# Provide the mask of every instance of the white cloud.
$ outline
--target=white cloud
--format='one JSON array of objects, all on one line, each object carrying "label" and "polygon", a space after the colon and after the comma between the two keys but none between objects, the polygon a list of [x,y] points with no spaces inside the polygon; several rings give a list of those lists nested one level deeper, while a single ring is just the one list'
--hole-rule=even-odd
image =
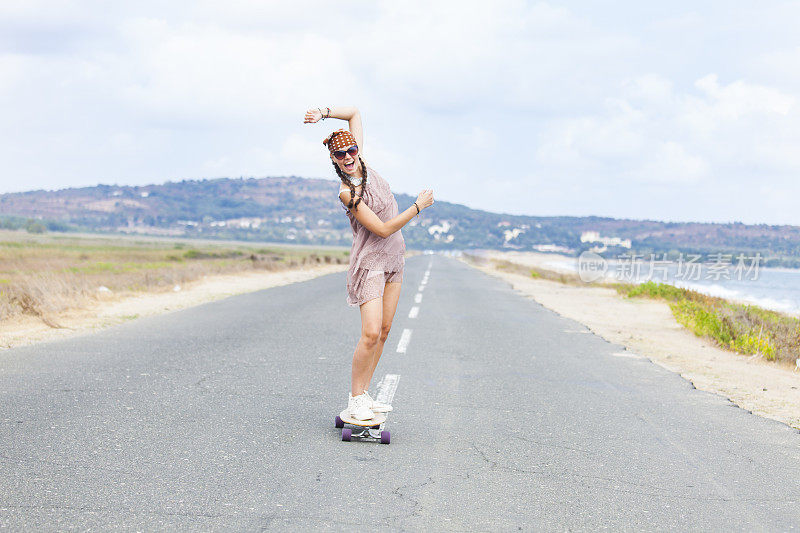
[{"label": "white cloud", "polygon": [[640,174],[636,177],[644,181],[652,181],[670,184],[680,185],[684,183],[696,181],[708,175],[709,165],[703,158],[689,153],[685,147],[675,141],[662,141],[656,142],[653,150],[640,164],[637,170]]},{"label": "white cloud", "polygon": [[300,167],[305,166],[307,167],[311,161],[319,160],[321,154],[324,154],[325,150],[322,146],[322,142],[313,142],[309,137],[295,133],[290,135],[282,145],[280,154],[282,158]]},{"label": "white cloud", "polygon": [[[761,220],[800,222],[797,214],[784,214],[784,197],[800,196],[800,187],[790,178],[800,172],[800,76],[800,44],[793,21],[800,17],[800,7],[783,4],[772,11],[717,2],[654,7],[631,1],[611,8],[583,2],[548,3],[505,0],[494,2],[342,2],[333,10],[328,2],[181,2],[7,1],[0,4],[0,158],[4,161],[0,190],[93,184],[102,181],[141,183],[230,175],[297,175],[334,177],[321,138],[344,123],[301,124],[307,106],[357,104],[364,114],[368,160],[399,191],[413,193],[432,186],[442,197],[501,212],[641,216],[632,206],[644,205],[674,182],[690,197],[724,184],[726,203],[715,216],[733,219],[744,211]],[[662,218],[697,219],[702,203],[680,202],[656,206]],[[774,192],[755,197],[747,193],[755,180]]]},{"label": "white cloud", "polygon": [[772,88],[737,81],[725,86],[720,86],[716,74],[710,74],[694,82],[695,85],[710,97],[714,112],[719,118],[730,119],[737,119],[748,114],[775,113],[786,116],[795,105],[795,99]]},{"label": "white cloud", "polygon": [[656,75],[648,74],[625,83],[619,98],[609,99],[601,113],[576,118],[554,119],[544,131],[538,155],[541,162],[565,173],[578,169],[583,172],[590,170],[598,175],[642,183],[654,182],[687,183],[707,178],[729,183],[751,180],[757,175],[799,171],[797,152],[789,147],[800,142],[799,118],[795,98],[776,89],[738,80],[722,85],[715,74],[705,75],[694,82],[695,91],[682,93],[676,92],[672,83]]}]

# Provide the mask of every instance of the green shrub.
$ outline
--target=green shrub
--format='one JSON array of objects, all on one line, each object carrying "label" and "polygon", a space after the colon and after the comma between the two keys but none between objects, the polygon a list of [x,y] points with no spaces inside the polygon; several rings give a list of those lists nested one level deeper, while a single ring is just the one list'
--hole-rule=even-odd
[{"label": "green shrub", "polygon": [[731,342],[731,348],[739,353],[748,354],[754,354],[758,353],[765,356],[766,360],[775,360],[775,348],[770,344],[769,339],[762,336],[746,333],[739,336]]},{"label": "green shrub", "polygon": [[720,346],[742,354],[759,354],[770,360],[781,360],[793,362],[800,357],[800,319],[752,305],[738,304],[716,297],[662,283],[646,282],[638,285],[621,283],[613,285],[618,292],[629,297],[644,297],[666,300],[678,322],[697,335],[713,339]]},{"label": "green shrub", "polygon": [[674,301],[680,300],[684,298],[684,290],[668,284],[649,281],[636,285],[634,285],[627,295],[631,297],[643,296],[651,298],[659,298]]},{"label": "green shrub", "polygon": [[28,233],[38,234],[45,233],[47,229],[45,225],[40,222],[33,220],[29,220],[27,223],[25,228]]}]

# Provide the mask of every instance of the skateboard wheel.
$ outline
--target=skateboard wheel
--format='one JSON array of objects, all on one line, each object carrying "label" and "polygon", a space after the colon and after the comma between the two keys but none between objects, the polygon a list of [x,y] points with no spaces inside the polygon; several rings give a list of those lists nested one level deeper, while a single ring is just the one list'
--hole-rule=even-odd
[{"label": "skateboard wheel", "polygon": [[352,429],[350,428],[344,428],[342,431],[342,440],[345,441],[351,441],[352,433]]},{"label": "skateboard wheel", "polygon": [[387,430],[383,430],[385,431],[381,431],[381,438],[380,440],[382,444],[389,444],[390,442],[390,432]]},{"label": "skateboard wheel", "polygon": [[343,428],[344,427],[344,423],[342,419],[337,415],[335,419],[335,427],[339,429]]}]

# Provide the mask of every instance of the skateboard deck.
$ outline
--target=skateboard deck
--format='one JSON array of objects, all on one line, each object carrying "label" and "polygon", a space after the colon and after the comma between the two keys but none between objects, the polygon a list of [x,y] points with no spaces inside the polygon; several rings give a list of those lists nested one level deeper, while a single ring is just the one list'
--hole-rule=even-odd
[{"label": "skateboard deck", "polygon": [[[362,421],[350,417],[346,408],[335,418],[335,427],[342,429],[342,441],[349,441],[354,438],[364,440],[379,441],[384,444],[390,444],[390,432],[383,429],[387,419],[387,413],[376,413],[372,419]],[[347,425],[355,426],[355,428],[344,427]]]}]

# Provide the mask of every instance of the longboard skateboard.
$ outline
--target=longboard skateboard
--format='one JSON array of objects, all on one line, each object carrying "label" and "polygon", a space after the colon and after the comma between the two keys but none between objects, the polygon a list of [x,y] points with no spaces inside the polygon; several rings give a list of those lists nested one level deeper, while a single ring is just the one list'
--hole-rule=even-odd
[{"label": "longboard skateboard", "polygon": [[[390,444],[390,432],[384,428],[387,418],[387,413],[376,413],[372,419],[362,421],[350,417],[346,408],[335,419],[335,427],[342,430],[342,441],[351,441],[352,439],[367,440],[384,444]],[[346,424],[355,427],[345,427]]]}]

